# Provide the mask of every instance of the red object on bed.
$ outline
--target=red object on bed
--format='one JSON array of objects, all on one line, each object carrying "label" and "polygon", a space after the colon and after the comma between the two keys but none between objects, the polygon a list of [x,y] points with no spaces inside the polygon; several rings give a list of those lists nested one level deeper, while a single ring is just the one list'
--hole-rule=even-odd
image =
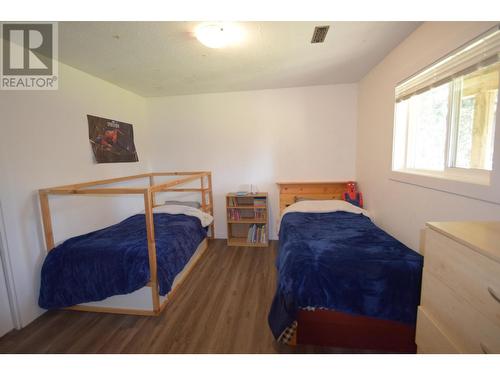
[{"label": "red object on bed", "polygon": [[346,189],[344,193],[343,194],[343,199],[348,202],[352,204],[361,208],[363,208],[363,197],[362,193],[357,190],[357,186],[355,181],[350,181],[346,183]]},{"label": "red object on bed", "polygon": [[416,353],[415,334],[415,326],[405,324],[393,321],[363,316],[359,316],[328,310],[317,310],[313,311],[299,310],[296,343],[300,344],[359,349],[403,353]]}]

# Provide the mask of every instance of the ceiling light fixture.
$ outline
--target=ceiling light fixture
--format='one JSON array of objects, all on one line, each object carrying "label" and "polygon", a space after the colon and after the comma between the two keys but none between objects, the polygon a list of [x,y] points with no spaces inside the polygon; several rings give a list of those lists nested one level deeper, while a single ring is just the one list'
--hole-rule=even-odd
[{"label": "ceiling light fixture", "polygon": [[235,24],[227,23],[206,23],[198,26],[195,31],[196,38],[204,45],[210,48],[221,48],[241,42],[244,36],[243,30]]}]

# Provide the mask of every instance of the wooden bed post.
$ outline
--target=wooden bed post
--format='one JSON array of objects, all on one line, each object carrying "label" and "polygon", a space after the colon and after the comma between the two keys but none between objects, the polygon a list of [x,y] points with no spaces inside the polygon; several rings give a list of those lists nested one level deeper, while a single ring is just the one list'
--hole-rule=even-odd
[{"label": "wooden bed post", "polygon": [[[200,187],[201,197],[201,209],[203,212],[207,212],[207,205],[206,198],[207,192],[209,195],[209,200],[208,204],[209,212],[213,217],[213,204],[212,187],[211,172],[205,172],[200,179],[201,189]],[[214,239],[214,222],[210,226],[210,233],[209,238]],[[209,187],[205,188],[205,176],[207,179],[208,186]]]},{"label": "wooden bed post", "polygon": [[[156,205],[156,192],[152,192],[151,197],[151,201],[152,207],[155,207]],[[150,187],[154,186],[154,176],[152,173],[149,177],[149,181]]]},{"label": "wooden bed post", "polygon": [[150,273],[150,282],[152,293],[153,310],[156,314],[160,312],[159,294],[157,278],[157,266],[156,249],[154,229],[154,223],[152,207],[152,194],[151,189],[147,189],[144,195],[145,213],[147,236],[148,246],[148,250]]},{"label": "wooden bed post", "polygon": [[[213,217],[214,215],[214,205],[213,201],[212,182],[212,177],[211,172],[207,172],[209,198],[210,212]],[[210,234],[210,238],[213,239],[215,238],[215,231],[214,233],[215,227],[214,222],[209,226],[211,227]]]},{"label": "wooden bed post", "polygon": [[206,212],[206,204],[205,189],[204,185],[205,186],[204,182],[205,178],[205,175],[204,175],[200,177],[200,182],[201,204],[201,208],[203,212]]},{"label": "wooden bed post", "polygon": [[42,219],[44,231],[46,245],[47,251],[51,251],[54,247],[54,240],[50,210],[48,196],[48,192],[41,190],[39,192],[40,206],[41,204]]}]

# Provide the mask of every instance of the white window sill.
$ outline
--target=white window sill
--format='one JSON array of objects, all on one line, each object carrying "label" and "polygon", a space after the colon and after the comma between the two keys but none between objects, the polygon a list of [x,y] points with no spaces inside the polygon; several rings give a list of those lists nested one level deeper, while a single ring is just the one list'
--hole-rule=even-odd
[{"label": "white window sill", "polygon": [[500,204],[500,191],[495,189],[493,175],[487,172],[483,173],[445,173],[437,171],[407,170],[390,171],[390,179],[394,181],[410,184],[444,192],[476,199],[493,203]]},{"label": "white window sill", "polygon": [[440,179],[454,181],[463,183],[474,184],[489,186],[490,184],[490,172],[488,171],[471,170],[461,169],[448,169],[444,171],[420,170],[416,169],[400,169],[392,172],[411,175],[423,176]]}]

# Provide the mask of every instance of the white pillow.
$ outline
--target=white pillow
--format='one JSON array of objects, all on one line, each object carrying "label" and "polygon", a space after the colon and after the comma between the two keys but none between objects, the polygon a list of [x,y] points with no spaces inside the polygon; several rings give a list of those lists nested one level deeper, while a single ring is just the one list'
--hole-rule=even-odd
[{"label": "white pillow", "polygon": [[182,205],[164,205],[153,208],[153,212],[156,213],[178,214],[182,214],[190,216],[196,217],[200,220],[203,227],[207,227],[209,225],[213,222],[213,218],[211,215],[193,207],[186,206]]},{"label": "white pillow", "polygon": [[339,211],[352,212],[350,213],[362,214],[365,216],[370,217],[367,211],[350,203],[343,200],[305,200],[292,204],[286,208],[283,212],[282,216],[289,212],[320,213],[332,212]]}]

